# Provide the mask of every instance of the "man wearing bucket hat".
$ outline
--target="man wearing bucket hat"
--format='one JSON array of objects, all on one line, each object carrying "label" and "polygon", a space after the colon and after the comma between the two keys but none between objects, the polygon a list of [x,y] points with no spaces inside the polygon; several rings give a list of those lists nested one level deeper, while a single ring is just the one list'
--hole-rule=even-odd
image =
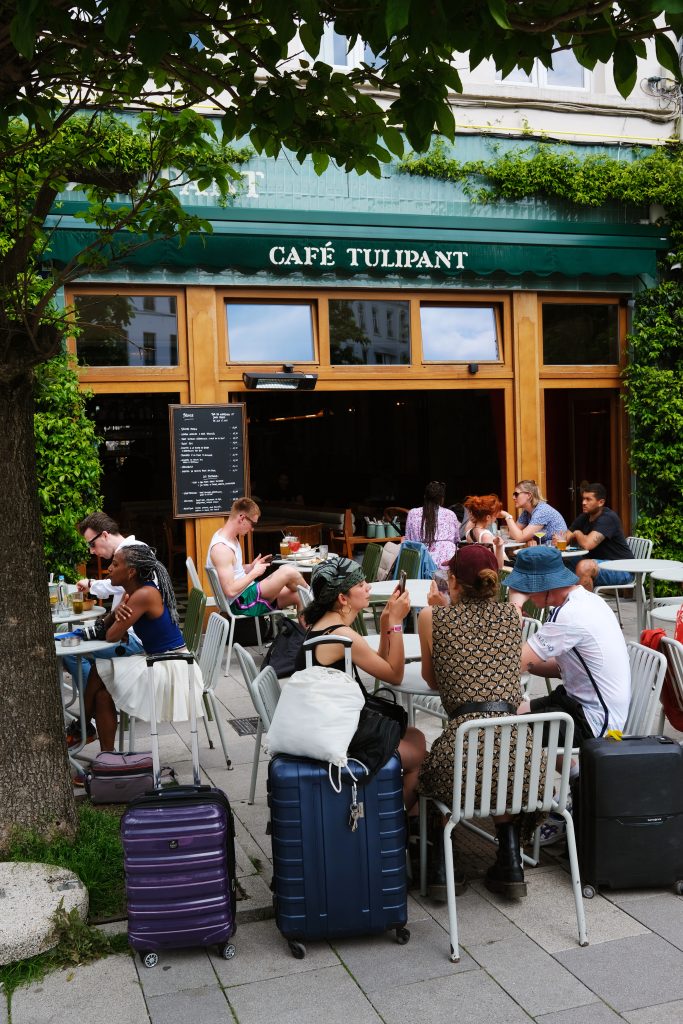
[{"label": "man wearing bucket hat", "polygon": [[517,714],[558,710],[569,712],[575,723],[575,741],[578,745],[585,739],[604,735],[609,729],[622,730],[627,716],[630,697],[630,669],[626,645],[614,614],[603,599],[579,585],[575,574],[564,565],[559,551],[549,547],[534,547],[519,551],[513,570],[503,583],[511,589],[531,598],[536,607],[553,609],[548,621],[523,646],[521,662],[522,670],[544,677],[562,677],[562,683],[551,694],[520,705]]}]

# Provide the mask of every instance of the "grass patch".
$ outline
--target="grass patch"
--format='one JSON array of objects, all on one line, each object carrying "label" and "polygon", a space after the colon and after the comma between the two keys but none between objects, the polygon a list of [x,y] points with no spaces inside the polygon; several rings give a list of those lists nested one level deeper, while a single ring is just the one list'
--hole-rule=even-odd
[{"label": "grass patch", "polygon": [[60,968],[88,963],[114,953],[129,951],[126,933],[108,936],[82,921],[74,907],[68,914],[61,905],[54,913],[55,929],[59,937],[58,944],[52,949],[35,957],[0,967],[0,982],[4,991],[9,1009],[12,994],[18,987],[42,980],[50,972]]},{"label": "grass patch", "polygon": [[44,863],[64,867],[76,873],[89,891],[89,921],[96,921],[125,916],[126,904],[122,846],[119,834],[120,817],[124,808],[95,807],[87,801],[80,801],[77,808],[79,827],[75,840],[60,838],[47,841],[29,830],[14,830],[5,858],[11,861]]}]

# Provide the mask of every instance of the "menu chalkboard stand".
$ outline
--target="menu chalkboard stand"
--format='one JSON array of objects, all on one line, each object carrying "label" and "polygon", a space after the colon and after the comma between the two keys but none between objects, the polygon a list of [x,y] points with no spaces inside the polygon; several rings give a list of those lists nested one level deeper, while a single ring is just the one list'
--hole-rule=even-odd
[{"label": "menu chalkboard stand", "polygon": [[173,513],[175,518],[197,518],[224,517],[229,514],[233,501],[246,494],[248,458],[246,426],[246,408],[244,403],[213,405],[169,405],[173,499]]}]

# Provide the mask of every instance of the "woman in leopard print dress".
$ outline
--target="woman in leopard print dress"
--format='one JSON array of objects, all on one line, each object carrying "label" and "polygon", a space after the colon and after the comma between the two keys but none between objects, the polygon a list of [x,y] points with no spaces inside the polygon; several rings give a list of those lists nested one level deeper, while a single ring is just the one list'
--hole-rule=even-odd
[{"label": "woman in leopard print dress", "polygon": [[[420,791],[449,805],[452,800],[455,734],[459,725],[468,720],[514,714],[521,701],[520,682],[521,630],[518,610],[509,603],[499,601],[499,583],[496,557],[486,545],[473,544],[462,547],[449,564],[450,605],[443,607],[435,585],[430,594],[430,605],[419,614],[423,677],[439,694],[450,720],[444,731],[434,742],[421,768],[419,780]],[[495,891],[514,896],[526,895],[526,887],[519,855],[519,823],[507,817],[495,819],[499,842],[497,862],[487,875],[486,884]],[[434,898],[445,895],[445,877],[438,862],[433,865],[430,893]],[[462,707],[468,703],[495,702],[496,708]],[[435,853],[442,849],[442,842],[434,846]],[[494,778],[498,753],[497,749],[494,761]]]}]

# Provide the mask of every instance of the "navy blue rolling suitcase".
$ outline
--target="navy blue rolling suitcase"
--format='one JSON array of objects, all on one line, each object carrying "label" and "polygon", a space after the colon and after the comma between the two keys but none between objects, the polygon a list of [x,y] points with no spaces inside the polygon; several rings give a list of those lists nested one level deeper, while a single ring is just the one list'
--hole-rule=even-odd
[{"label": "navy blue rolling suitcase", "polygon": [[661,736],[625,737],[620,741],[598,739],[585,741],[581,749],[577,842],[584,896],[591,897],[599,887],[628,888],[655,886],[674,886],[679,893],[683,892],[683,748],[672,739]]},{"label": "navy blue rolling suitcase", "polygon": [[410,934],[407,928],[406,823],[402,791],[402,768],[396,753],[374,778],[364,784],[365,770],[360,764],[351,760],[349,766],[358,780],[355,813],[352,808],[354,791],[349,769],[342,769],[342,792],[337,794],[330,781],[327,764],[280,755],[270,761],[268,783],[273,861],[273,885],[276,922],[296,958],[305,956],[305,941],[377,934],[394,928],[398,943],[407,943]]},{"label": "navy blue rolling suitcase", "polygon": [[235,945],[230,941],[235,931],[236,888],[233,814],[227,797],[222,791],[200,783],[196,710],[194,687],[190,685],[191,742],[194,784],[161,789],[156,711],[154,698],[153,667],[157,660],[194,660],[190,654],[147,657],[152,698],[151,738],[155,790],[131,802],[121,820],[128,913],[128,939],[146,967],[156,966],[159,950],[216,944],[220,956],[229,959],[235,954]]}]

